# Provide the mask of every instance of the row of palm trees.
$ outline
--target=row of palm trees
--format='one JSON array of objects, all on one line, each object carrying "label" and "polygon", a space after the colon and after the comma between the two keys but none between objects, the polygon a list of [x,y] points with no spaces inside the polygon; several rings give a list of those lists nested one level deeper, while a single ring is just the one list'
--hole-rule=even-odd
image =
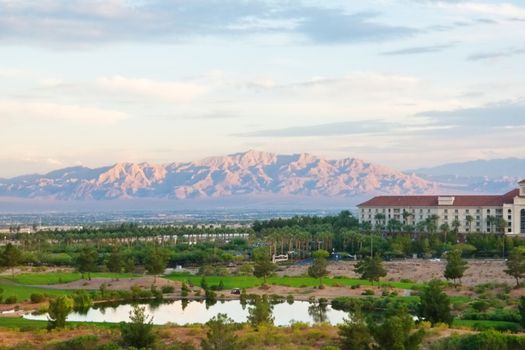
[{"label": "row of palm trees", "polygon": [[[444,223],[438,227],[440,217],[438,215],[434,214],[421,221],[414,224],[409,224],[410,218],[415,215],[407,211],[403,211],[402,216],[404,221],[402,222],[396,219],[390,219],[387,223],[385,213],[377,213],[374,217],[376,223],[375,227],[381,231],[394,232],[422,232],[435,233],[439,230],[445,235],[451,232],[458,233],[462,223],[456,218],[450,223],[452,224]],[[488,215],[486,219],[488,231],[494,233],[498,232],[503,234],[508,226],[507,221],[501,216],[492,216]],[[467,215],[465,219],[466,232],[472,232],[472,224],[475,219],[472,215]]]}]

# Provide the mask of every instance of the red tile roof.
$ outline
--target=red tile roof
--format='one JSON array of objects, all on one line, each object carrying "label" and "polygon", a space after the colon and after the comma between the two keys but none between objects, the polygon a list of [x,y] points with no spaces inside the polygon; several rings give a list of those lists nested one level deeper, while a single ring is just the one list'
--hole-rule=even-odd
[{"label": "red tile roof", "polygon": [[520,184],[525,184],[525,179],[524,179],[519,182],[517,183]]},{"label": "red tile roof", "polygon": [[452,206],[467,207],[504,206],[502,205],[513,203],[514,198],[519,195],[519,190],[516,189],[503,195],[437,195],[423,196],[378,196],[358,205],[358,207],[380,206],[403,207],[425,207],[438,206],[438,198],[450,196],[455,198]]}]

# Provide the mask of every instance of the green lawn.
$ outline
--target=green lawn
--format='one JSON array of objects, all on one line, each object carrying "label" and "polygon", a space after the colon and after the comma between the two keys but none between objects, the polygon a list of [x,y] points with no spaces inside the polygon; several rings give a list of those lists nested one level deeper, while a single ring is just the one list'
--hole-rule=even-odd
[{"label": "green lawn", "polygon": [[[17,317],[0,317],[0,328],[12,328],[28,330],[46,329],[47,325],[47,321],[33,320],[28,320],[23,318]],[[76,327],[80,326],[85,327],[94,326],[92,327],[110,328],[118,328],[120,324],[116,323],[96,322],[67,322],[66,327]]]},{"label": "green lawn", "polygon": [[2,295],[4,299],[11,296],[16,296],[18,301],[29,300],[31,294],[35,293],[53,296],[68,295],[73,293],[75,291],[69,290],[63,290],[43,288],[32,287],[28,286],[24,286],[9,284],[4,284],[0,279],[0,287],[3,291]]},{"label": "green lawn", "polygon": [[520,324],[513,322],[502,321],[482,320],[470,320],[454,319],[453,323],[453,327],[467,327],[476,329],[477,328],[490,329],[494,329],[503,331],[505,330],[520,329]]},{"label": "green lawn", "polygon": [[[258,286],[262,284],[264,280],[251,276],[207,276],[206,280],[209,286],[218,285],[222,279],[225,289],[238,288],[250,288]],[[268,278],[267,283],[277,285],[293,287],[310,287],[319,285],[319,280],[308,277],[275,277]],[[366,286],[372,285],[369,281],[365,280],[346,278],[332,278],[334,279],[325,278],[322,283],[328,286],[340,285],[345,286],[361,285]],[[179,274],[175,273],[164,277],[172,280],[183,281],[189,281],[195,285],[199,285],[203,276],[198,276],[186,274]],[[381,286],[390,286],[405,289],[415,289],[419,286],[414,283],[392,282],[381,282]]]},{"label": "green lawn", "polygon": [[[47,285],[65,283],[76,281],[81,279],[81,274],[77,272],[55,272],[51,273],[26,273],[15,275],[14,281],[19,284],[34,285]],[[121,273],[100,273],[91,273],[91,278],[128,278],[137,276],[133,274]]]}]

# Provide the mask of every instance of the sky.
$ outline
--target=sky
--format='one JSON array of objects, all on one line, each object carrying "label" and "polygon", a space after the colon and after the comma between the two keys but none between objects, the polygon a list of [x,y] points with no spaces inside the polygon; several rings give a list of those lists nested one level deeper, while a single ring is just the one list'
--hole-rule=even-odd
[{"label": "sky", "polygon": [[457,161],[525,156],[525,0],[504,1],[370,0],[279,1],[237,0],[150,0],[0,0],[0,178],[78,165],[96,167],[124,161],[164,163],[195,160],[214,155],[223,155],[252,149],[280,153],[306,152],[333,159],[355,157],[400,169],[410,169]]}]

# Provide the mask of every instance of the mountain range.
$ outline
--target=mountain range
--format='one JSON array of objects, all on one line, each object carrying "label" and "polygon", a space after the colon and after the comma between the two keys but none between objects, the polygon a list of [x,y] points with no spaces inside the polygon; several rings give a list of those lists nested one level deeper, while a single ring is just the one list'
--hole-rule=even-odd
[{"label": "mountain range", "polygon": [[121,163],[93,169],[81,166],[62,169],[42,175],[35,174],[0,180],[0,196],[70,200],[94,200],[140,198],[184,199],[197,198],[222,198],[236,196],[270,195],[275,196],[338,197],[347,198],[367,194],[405,194],[432,193],[438,191],[438,185],[413,174],[406,174],[400,171],[354,158],[331,160],[305,153],[289,155],[252,151],[208,158],[193,162],[177,162],[166,164],[138,163]]},{"label": "mountain range", "polygon": [[410,173],[414,173],[427,180],[435,183],[442,187],[470,193],[503,193],[515,188],[517,182],[525,178],[525,159],[513,158],[506,158],[504,159],[480,160],[445,164],[434,167],[411,170]]},{"label": "mountain range", "polygon": [[160,199],[164,200],[207,199],[242,203],[246,198],[264,197],[273,199],[272,205],[279,202],[294,201],[298,198],[323,199],[344,200],[345,205],[352,205],[364,198],[381,194],[484,193],[503,193],[516,187],[516,182],[525,177],[525,160],[515,158],[447,164],[431,168],[417,169],[404,172],[380,165],[353,158],[331,160],[306,153],[286,155],[251,150],[246,152],[207,158],[198,161],[161,164],[125,162],[93,169],[81,166],[65,168],[42,175],[38,174],[20,176],[8,179],[0,179],[0,198],[39,199],[90,201],[132,199]]}]

